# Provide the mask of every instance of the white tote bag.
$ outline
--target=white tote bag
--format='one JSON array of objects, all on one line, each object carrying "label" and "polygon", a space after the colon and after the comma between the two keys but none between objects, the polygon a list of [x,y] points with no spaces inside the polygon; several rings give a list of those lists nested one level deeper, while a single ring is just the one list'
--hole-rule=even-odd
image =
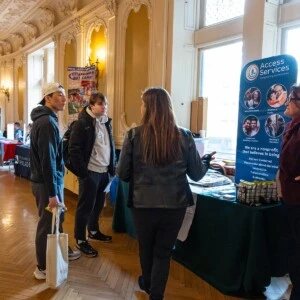
[{"label": "white tote bag", "polygon": [[[47,237],[46,263],[46,283],[52,288],[56,288],[62,284],[67,279],[68,273],[68,235],[64,233],[59,233],[59,217],[61,209],[62,208],[56,209],[56,207],[53,211],[52,222],[52,234],[48,234]],[[54,223],[56,228],[54,233]]]}]

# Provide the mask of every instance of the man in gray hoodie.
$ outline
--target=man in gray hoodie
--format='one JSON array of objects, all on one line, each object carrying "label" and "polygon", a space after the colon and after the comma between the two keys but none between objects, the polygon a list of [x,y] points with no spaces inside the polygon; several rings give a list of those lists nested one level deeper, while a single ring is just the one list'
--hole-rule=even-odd
[{"label": "man in gray hoodie", "polygon": [[72,167],[72,172],[79,178],[79,194],[76,214],[75,219],[75,232],[76,246],[86,257],[97,257],[98,251],[91,246],[87,240],[86,235],[86,228],[88,231],[88,239],[103,242],[112,242],[112,237],[104,234],[100,231],[98,222],[100,214],[104,205],[105,198],[105,194],[104,190],[109,181],[109,175],[114,176],[115,166],[115,148],[112,135],[111,120],[107,115],[107,98],[101,93],[96,93],[91,95],[88,106],[83,109],[72,129],[69,144],[69,156]]},{"label": "man in gray hoodie", "polygon": [[[51,233],[52,215],[49,211],[44,208],[48,207],[51,211],[55,207],[64,202],[63,194],[64,180],[63,182],[64,173],[64,169],[62,141],[59,131],[57,113],[63,110],[66,104],[65,89],[58,83],[48,83],[43,88],[43,99],[38,103],[42,105],[33,109],[31,113],[31,118],[33,122],[31,133],[30,150],[30,162],[32,191],[38,208],[39,220],[36,233],[36,250],[37,266],[34,272],[35,278],[41,280],[46,278],[46,258],[47,234]],[[69,260],[73,260],[80,257],[80,251],[75,252],[69,247]],[[62,232],[63,213],[60,219],[60,232]]]}]

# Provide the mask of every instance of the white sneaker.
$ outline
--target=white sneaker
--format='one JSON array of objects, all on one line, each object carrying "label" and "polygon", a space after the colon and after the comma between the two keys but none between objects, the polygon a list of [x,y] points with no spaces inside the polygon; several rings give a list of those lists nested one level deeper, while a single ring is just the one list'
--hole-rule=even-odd
[{"label": "white sneaker", "polygon": [[68,247],[68,260],[71,261],[78,259],[81,257],[81,252],[79,250],[75,249],[73,250],[69,245]]},{"label": "white sneaker", "polygon": [[44,270],[40,270],[37,266],[34,272],[34,277],[38,280],[45,280],[46,278],[46,271]]}]

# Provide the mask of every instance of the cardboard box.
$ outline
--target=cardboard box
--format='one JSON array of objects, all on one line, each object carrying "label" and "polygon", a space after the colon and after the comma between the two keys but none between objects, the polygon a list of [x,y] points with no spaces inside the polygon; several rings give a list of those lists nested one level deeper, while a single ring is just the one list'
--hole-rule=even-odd
[{"label": "cardboard box", "polygon": [[191,131],[198,134],[200,129],[207,130],[207,115],[208,99],[205,97],[199,97],[198,100],[192,101],[191,106],[191,120],[190,127]]},{"label": "cardboard box", "polygon": [[196,101],[192,101],[191,104],[191,117],[190,128],[191,132],[198,133],[200,133],[197,130],[198,124],[197,126],[198,104],[199,101],[197,99]]}]

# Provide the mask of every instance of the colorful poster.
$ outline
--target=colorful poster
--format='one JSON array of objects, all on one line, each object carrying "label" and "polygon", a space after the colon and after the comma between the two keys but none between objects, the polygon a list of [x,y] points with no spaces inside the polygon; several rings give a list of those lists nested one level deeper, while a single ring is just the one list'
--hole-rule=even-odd
[{"label": "colorful poster", "polygon": [[73,121],[78,119],[78,115],[81,110],[87,105],[90,97],[93,92],[96,91],[96,83],[95,79],[96,75],[96,69],[94,65],[89,67],[68,67],[68,125]]},{"label": "colorful poster", "polygon": [[243,69],[241,73],[239,103],[238,131],[237,136],[236,167],[235,183],[239,183],[241,179],[248,181],[263,180],[274,180],[277,172],[282,139],[282,135],[285,129],[285,125],[290,119],[284,115],[286,101],[291,85],[295,83],[297,78],[297,62],[292,56],[286,55],[280,55],[250,62]]}]

